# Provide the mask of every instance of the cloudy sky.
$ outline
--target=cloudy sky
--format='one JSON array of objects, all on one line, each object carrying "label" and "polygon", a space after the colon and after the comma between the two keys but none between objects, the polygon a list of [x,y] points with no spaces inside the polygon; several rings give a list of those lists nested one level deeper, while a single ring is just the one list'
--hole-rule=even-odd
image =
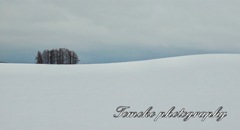
[{"label": "cloudy sky", "polygon": [[75,51],[79,56],[82,63],[97,63],[127,61],[148,59],[183,55],[209,53],[240,53],[240,0],[0,0],[0,61],[10,62],[33,63],[37,51],[40,50],[58,48],[64,47]]}]

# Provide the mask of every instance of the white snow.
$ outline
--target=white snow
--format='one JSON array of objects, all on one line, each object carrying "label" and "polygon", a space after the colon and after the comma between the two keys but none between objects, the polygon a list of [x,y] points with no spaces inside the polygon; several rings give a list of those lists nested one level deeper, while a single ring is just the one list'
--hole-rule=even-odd
[{"label": "white snow", "polygon": [[[240,128],[240,59],[240,54],[213,54],[209,55],[195,55],[134,62],[118,63],[107,64],[51,65],[19,64],[12,64],[0,63],[0,130],[161,130],[239,130]],[[188,111],[214,111],[222,105],[224,110],[229,114],[218,123],[215,118],[208,118],[203,122],[198,118],[192,118],[185,122],[180,118],[160,118],[155,123],[153,118],[114,118],[113,115],[117,114],[116,109],[119,106],[130,106],[129,111],[144,111],[152,105],[155,112],[168,111],[173,105],[178,110],[184,108]]]}]

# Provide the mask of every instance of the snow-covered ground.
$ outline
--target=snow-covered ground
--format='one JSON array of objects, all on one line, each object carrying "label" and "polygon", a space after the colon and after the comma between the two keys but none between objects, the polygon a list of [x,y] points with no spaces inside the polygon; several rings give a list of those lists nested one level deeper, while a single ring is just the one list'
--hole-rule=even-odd
[{"label": "snow-covered ground", "polygon": [[[154,60],[132,62],[105,64],[73,65],[50,65],[16,64],[0,64],[0,130],[161,130],[240,130],[240,124],[240,55],[236,54],[213,54],[209,55],[197,55],[158,59]],[[215,111],[221,106],[223,106],[223,111],[227,111],[227,116],[218,122],[213,118],[208,118],[203,122],[198,118],[192,118],[185,122],[180,118],[159,118],[155,123],[153,118],[114,118],[113,115],[117,114],[116,109],[119,106],[130,106],[129,111],[144,111],[151,106],[156,113],[163,111],[168,111],[171,107],[175,106],[177,111],[184,108],[188,111]]]}]

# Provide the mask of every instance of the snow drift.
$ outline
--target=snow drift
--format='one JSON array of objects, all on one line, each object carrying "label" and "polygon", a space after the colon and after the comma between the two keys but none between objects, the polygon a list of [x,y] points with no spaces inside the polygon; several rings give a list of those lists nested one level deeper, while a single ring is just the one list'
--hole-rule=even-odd
[{"label": "snow drift", "polygon": [[[239,130],[240,126],[239,122],[240,118],[240,102],[237,100],[240,99],[240,55],[236,54],[214,54],[210,55],[197,55],[133,62],[106,64],[74,65],[50,65],[16,64],[0,64],[0,129],[3,130],[124,130],[157,130],[161,129],[170,130],[191,130],[195,129],[214,130]],[[183,108],[190,111],[214,111],[221,106],[228,113],[227,117],[218,122],[215,118],[208,118],[203,122],[198,118],[192,118],[185,122],[180,118],[160,118],[155,122],[149,118],[114,118],[113,115],[117,114],[116,108],[120,106],[130,106],[129,110],[136,111],[144,111],[152,105],[154,111],[168,111],[171,107],[175,106],[177,111]]]}]

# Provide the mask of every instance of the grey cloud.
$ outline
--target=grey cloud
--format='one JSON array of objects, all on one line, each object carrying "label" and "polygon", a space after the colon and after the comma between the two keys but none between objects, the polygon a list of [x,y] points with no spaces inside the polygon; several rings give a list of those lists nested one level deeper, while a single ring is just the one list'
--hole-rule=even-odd
[{"label": "grey cloud", "polygon": [[[164,55],[172,56],[169,52],[174,51],[176,55],[189,54],[188,50],[192,50],[196,53],[209,52],[207,53],[218,52],[240,53],[240,30],[240,19],[238,16],[240,13],[240,1],[236,0],[147,0],[87,0],[89,1],[77,0],[60,1],[58,0],[24,0],[20,1],[16,0],[0,0],[0,60],[7,56],[3,54],[3,48],[10,48],[4,53],[14,53],[10,50],[41,50],[47,48],[56,48],[63,47],[72,48],[85,57],[91,59],[91,62],[98,61],[98,59],[94,59],[90,54],[103,55],[110,58],[101,61],[104,62],[116,59],[120,56],[119,61],[125,60],[129,60],[128,56],[124,56],[123,51],[118,49],[130,49],[134,48],[140,50],[127,54],[137,56],[129,59],[140,59],[160,57]],[[157,48],[166,48],[170,51],[162,51],[159,54]],[[136,54],[141,51],[147,52],[141,55]],[[111,51],[118,52],[120,53],[111,53]],[[100,48],[110,48],[104,50]],[[96,53],[91,53],[93,49]],[[149,49],[141,49],[143,48],[151,48]]]}]

